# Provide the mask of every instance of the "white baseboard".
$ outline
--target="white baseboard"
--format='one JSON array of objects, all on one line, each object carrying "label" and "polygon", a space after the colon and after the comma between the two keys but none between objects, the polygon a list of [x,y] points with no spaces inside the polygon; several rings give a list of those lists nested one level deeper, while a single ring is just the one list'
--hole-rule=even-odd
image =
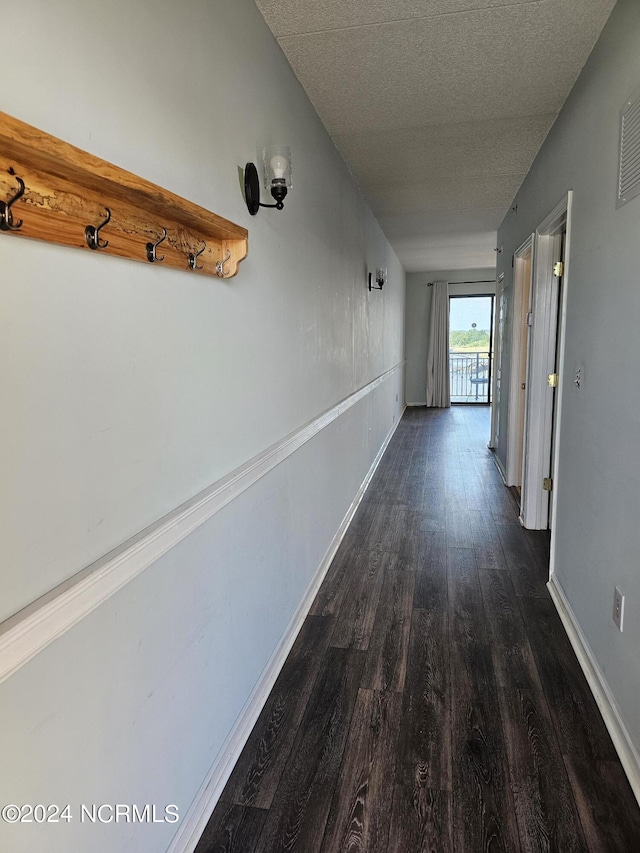
[{"label": "white baseboard", "polygon": [[80,572],[0,625],[0,683],[13,674],[42,650],[85,617],[215,514],[367,395],[404,367],[402,361],[362,387],[314,419],[265,450],[154,524]]},{"label": "white baseboard", "polygon": [[588,643],[556,574],[552,574],[547,586],[578,660],[599,708],[634,794],[640,805],[640,756],[631,738],[611,690]]},{"label": "white baseboard", "polygon": [[492,457],[495,465],[502,479],[505,486],[507,486],[507,482],[506,473],[505,469],[495,450],[490,448],[492,451]]},{"label": "white baseboard", "polygon": [[408,402],[406,403],[406,407],[426,407],[426,401],[421,401],[423,402]]},{"label": "white baseboard", "polygon": [[284,664],[332,561],[401,418],[398,418],[388,434],[320,564],[298,607],[227,738],[171,843],[165,853],[193,853],[220,796]]}]

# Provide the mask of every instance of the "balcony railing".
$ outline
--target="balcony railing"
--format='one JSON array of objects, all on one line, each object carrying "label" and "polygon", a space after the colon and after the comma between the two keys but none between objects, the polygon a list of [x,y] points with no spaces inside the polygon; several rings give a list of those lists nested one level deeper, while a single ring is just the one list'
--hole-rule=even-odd
[{"label": "balcony railing", "polygon": [[452,402],[469,402],[486,403],[490,402],[490,365],[491,357],[489,351],[480,351],[450,352],[449,356],[450,374],[450,393]]}]

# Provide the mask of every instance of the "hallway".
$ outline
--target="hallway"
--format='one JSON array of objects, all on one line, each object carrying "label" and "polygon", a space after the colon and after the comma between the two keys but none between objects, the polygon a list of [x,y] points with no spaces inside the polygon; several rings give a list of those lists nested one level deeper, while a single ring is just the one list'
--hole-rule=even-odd
[{"label": "hallway", "polygon": [[446,410],[408,409],[387,449],[274,688],[198,846],[196,853],[452,853],[539,851],[623,853],[640,850],[640,812],[586,682],[545,587],[548,570],[548,535],[521,529],[511,494],[503,485],[487,447],[489,407],[461,406]]}]

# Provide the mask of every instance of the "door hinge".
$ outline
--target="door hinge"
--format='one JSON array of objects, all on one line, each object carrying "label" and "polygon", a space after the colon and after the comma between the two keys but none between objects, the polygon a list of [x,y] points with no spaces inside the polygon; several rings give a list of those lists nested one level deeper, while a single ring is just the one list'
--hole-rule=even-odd
[{"label": "door hinge", "polygon": [[548,375],[547,380],[548,387],[552,388],[556,388],[558,385],[558,373],[553,373]]},{"label": "door hinge", "polygon": [[553,271],[553,275],[558,278],[564,276],[564,262],[560,261],[554,264]]},{"label": "door hinge", "polygon": [[533,312],[528,312],[526,316],[526,325],[530,327],[533,325]]},{"label": "door hinge", "polygon": [[547,491],[551,491],[553,488],[553,479],[549,477],[543,479],[543,490]]}]

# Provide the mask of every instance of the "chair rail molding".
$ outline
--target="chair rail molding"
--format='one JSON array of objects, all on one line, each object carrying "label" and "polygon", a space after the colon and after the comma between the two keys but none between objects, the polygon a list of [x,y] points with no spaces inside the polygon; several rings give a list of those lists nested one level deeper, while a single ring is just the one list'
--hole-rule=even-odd
[{"label": "chair rail molding", "polygon": [[155,523],[70,578],[8,619],[0,625],[0,683],[12,675],[36,655],[90,613],[210,518],[348,410],[402,369],[405,364],[403,360],[329,409],[248,461]]}]

